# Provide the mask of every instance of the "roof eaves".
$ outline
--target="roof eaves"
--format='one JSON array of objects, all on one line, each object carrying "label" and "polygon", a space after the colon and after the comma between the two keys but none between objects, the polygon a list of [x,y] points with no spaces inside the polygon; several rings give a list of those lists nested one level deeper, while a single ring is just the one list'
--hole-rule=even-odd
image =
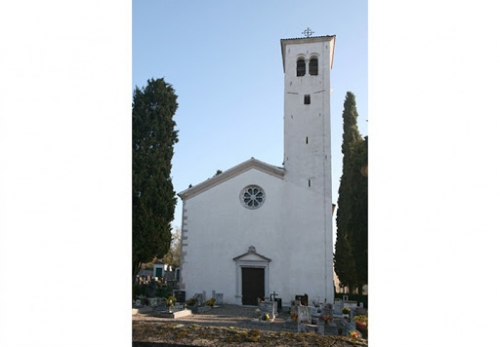
[{"label": "roof eaves", "polygon": [[257,169],[261,171],[282,179],[284,176],[285,172],[284,168],[277,167],[258,160],[252,157],[252,158],[223,172],[222,173],[192,187],[178,193],[178,195],[183,200],[197,195],[242,173],[253,168]]}]

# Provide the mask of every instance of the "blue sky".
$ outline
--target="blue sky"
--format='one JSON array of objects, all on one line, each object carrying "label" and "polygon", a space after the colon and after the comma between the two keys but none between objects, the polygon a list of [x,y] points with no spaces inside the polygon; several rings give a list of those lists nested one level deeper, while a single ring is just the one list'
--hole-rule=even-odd
[{"label": "blue sky", "polygon": [[[132,14],[132,60],[133,88],[145,86],[149,78],[164,77],[177,91],[179,107],[175,116],[180,142],[176,144],[172,172],[174,187],[177,193],[214,175],[217,170],[226,170],[252,157],[280,167],[283,161],[283,75],[280,39],[302,37],[302,32],[309,27],[315,36],[336,35],[334,65],[331,73],[333,93],[331,102],[333,174],[333,197],[336,202],[342,160],[341,147],[343,102],[347,91],[352,91],[356,96],[359,116],[358,123],[361,133],[367,136],[368,70],[368,32],[367,1],[335,1],[319,0],[307,2],[299,1],[146,1],[134,0]],[[181,227],[181,203],[179,199],[173,224]]]}]

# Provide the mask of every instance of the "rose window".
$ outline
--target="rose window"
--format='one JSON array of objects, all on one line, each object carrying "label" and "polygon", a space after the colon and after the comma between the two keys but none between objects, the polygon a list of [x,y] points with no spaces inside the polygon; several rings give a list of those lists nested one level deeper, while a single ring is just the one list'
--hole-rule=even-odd
[{"label": "rose window", "polygon": [[244,206],[250,209],[255,209],[260,207],[264,203],[265,199],[265,193],[261,187],[255,185],[251,185],[243,189],[240,195],[241,201]]}]

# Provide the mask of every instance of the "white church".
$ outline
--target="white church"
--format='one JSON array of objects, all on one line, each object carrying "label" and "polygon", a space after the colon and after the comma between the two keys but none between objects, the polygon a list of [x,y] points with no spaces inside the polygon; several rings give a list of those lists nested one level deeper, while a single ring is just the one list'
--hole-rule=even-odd
[{"label": "white church", "polygon": [[212,178],[179,193],[183,202],[182,225],[182,247],[180,289],[185,291],[186,300],[197,293],[207,292],[207,300],[214,291],[223,294],[224,303],[243,305],[256,305],[259,298],[268,300],[273,292],[287,304],[298,295],[308,294],[309,301],[333,303],[334,297],[333,258],[331,148],[330,103],[330,71],[333,65],[335,35],[285,39],[281,39],[281,46],[284,74],[284,166],[275,166],[252,158]]}]

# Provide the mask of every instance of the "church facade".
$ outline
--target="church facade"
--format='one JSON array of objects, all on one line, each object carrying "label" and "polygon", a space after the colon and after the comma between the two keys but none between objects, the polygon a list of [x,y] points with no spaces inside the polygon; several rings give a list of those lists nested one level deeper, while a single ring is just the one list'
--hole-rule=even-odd
[{"label": "church facade", "polygon": [[186,293],[186,299],[205,291],[210,299],[211,292],[222,293],[225,303],[244,305],[256,305],[258,299],[269,299],[273,292],[286,303],[300,295],[308,294],[309,301],[330,302],[334,301],[331,160],[330,99],[330,71],[333,65],[335,36],[318,36],[281,40],[284,75],[284,167],[271,165],[252,158],[204,182],[178,193],[183,203],[181,274],[180,286]]}]

